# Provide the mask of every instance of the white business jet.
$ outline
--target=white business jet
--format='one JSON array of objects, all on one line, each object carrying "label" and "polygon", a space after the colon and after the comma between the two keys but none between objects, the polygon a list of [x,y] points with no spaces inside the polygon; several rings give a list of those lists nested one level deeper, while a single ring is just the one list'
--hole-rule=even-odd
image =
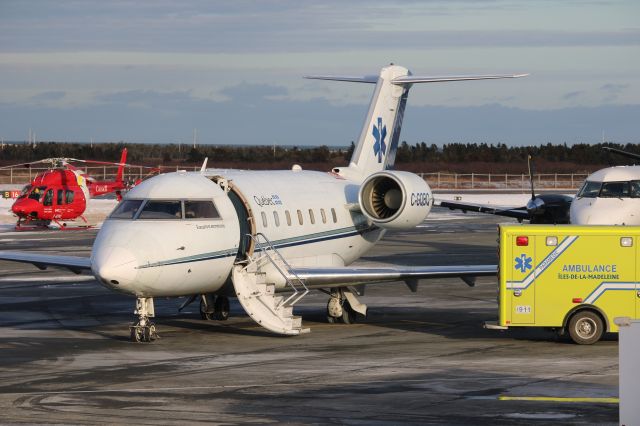
[{"label": "white business jet", "polygon": [[132,341],[150,341],[156,337],[153,298],[187,296],[201,299],[201,313],[204,318],[226,319],[229,309],[228,296],[237,297],[244,309],[258,324],[275,333],[293,335],[308,331],[293,313],[293,306],[311,289],[322,289],[330,295],[327,311],[328,321],[352,323],[357,313],[366,314],[366,306],[358,301],[354,285],[375,282],[405,281],[414,291],[418,278],[460,277],[472,286],[474,277],[496,275],[496,265],[369,268],[347,267],[377,243],[388,230],[410,229],[423,221],[430,212],[433,202],[431,189],[423,179],[412,173],[392,170],[408,93],[412,84],[455,81],[512,78],[520,75],[494,75],[439,77],[416,77],[405,68],[393,64],[383,68],[378,76],[358,77],[314,76],[310,78],[375,84],[375,90],[360,137],[348,167],[335,168],[329,173],[302,170],[296,166],[291,170],[258,171],[203,169],[199,172],[179,172],[160,175],[147,180],[129,191],[104,223],[95,240],[90,258],[10,252],[0,252],[0,259],[32,263],[41,268],[48,266],[64,267],[76,272],[89,271],[107,288],[135,296],[137,320],[130,328]]}]

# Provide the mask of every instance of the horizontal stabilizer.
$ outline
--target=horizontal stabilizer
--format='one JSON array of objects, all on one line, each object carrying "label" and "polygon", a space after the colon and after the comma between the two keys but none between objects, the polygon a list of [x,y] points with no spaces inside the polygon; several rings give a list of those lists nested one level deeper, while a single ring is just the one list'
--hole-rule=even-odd
[{"label": "horizontal stabilizer", "polygon": [[377,83],[379,77],[376,75],[371,75],[369,76],[358,77],[350,76],[304,76],[305,79],[330,80],[335,81],[355,82],[362,83]]},{"label": "horizontal stabilizer", "polygon": [[441,82],[460,81],[482,80],[512,78],[518,78],[527,76],[530,74],[511,74],[509,75],[488,75],[466,76],[414,76],[410,75],[397,77],[392,80],[392,84],[402,84],[425,83]]}]

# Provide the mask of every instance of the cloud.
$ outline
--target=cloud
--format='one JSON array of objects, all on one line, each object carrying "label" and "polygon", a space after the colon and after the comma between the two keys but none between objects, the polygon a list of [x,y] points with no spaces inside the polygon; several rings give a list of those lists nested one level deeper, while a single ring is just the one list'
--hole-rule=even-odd
[{"label": "cloud", "polygon": [[62,91],[46,91],[48,92],[43,92],[35,95],[30,98],[33,101],[56,101],[61,100],[66,96],[66,92]]},{"label": "cloud", "polygon": [[584,91],[573,91],[571,92],[565,93],[562,97],[563,100],[571,100],[579,97],[583,95],[584,93]]},{"label": "cloud", "polygon": [[600,86],[600,90],[606,94],[603,98],[603,102],[612,102],[618,99],[620,94],[622,94],[625,90],[629,88],[629,84],[618,84],[611,83]]}]

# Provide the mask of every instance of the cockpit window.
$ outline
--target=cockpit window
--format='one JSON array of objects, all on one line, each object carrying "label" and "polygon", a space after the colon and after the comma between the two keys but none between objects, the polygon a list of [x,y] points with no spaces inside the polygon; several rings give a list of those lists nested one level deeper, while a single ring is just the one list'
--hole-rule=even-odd
[{"label": "cockpit window", "polygon": [[38,201],[41,199],[45,192],[46,188],[46,186],[41,186],[39,187],[35,187],[29,195],[29,198]]},{"label": "cockpit window", "polygon": [[165,220],[172,219],[182,219],[182,205],[181,201],[169,201],[149,200],[144,206],[137,219],[161,219]]},{"label": "cockpit window", "polygon": [[197,201],[185,200],[184,203],[185,215],[185,219],[216,219],[221,218],[217,210],[212,201]]},{"label": "cockpit window", "polygon": [[629,182],[605,182],[602,184],[602,188],[600,192],[600,197],[605,198],[629,198]]},{"label": "cockpit window", "polygon": [[640,181],[636,180],[630,182],[630,186],[629,191],[630,197],[635,198],[640,198]]},{"label": "cockpit window", "polygon": [[581,190],[579,191],[578,196],[580,198],[596,198],[600,192],[602,186],[602,182],[598,182],[586,181]]},{"label": "cockpit window", "polygon": [[18,198],[24,198],[29,192],[32,188],[32,186],[30,185],[26,185],[22,190]]},{"label": "cockpit window", "polygon": [[123,200],[116,208],[110,216],[110,218],[117,219],[133,219],[138,211],[143,201],[144,200]]}]

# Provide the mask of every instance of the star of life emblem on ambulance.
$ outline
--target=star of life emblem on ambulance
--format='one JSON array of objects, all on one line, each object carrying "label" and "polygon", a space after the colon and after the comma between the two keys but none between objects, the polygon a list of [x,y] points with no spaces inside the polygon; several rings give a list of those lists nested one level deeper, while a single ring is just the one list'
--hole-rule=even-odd
[{"label": "star of life emblem on ambulance", "polygon": [[532,258],[524,254],[519,255],[521,256],[515,258],[515,269],[520,271],[522,273],[526,272],[527,270],[532,269]]},{"label": "star of life emblem on ambulance", "polygon": [[382,123],[382,118],[378,116],[378,123],[377,127],[374,123],[372,133],[375,139],[375,142],[373,147],[374,151],[374,155],[378,156],[378,163],[382,163],[382,158],[385,154],[386,150],[386,144],[384,140],[387,134],[386,124],[383,128]]}]

